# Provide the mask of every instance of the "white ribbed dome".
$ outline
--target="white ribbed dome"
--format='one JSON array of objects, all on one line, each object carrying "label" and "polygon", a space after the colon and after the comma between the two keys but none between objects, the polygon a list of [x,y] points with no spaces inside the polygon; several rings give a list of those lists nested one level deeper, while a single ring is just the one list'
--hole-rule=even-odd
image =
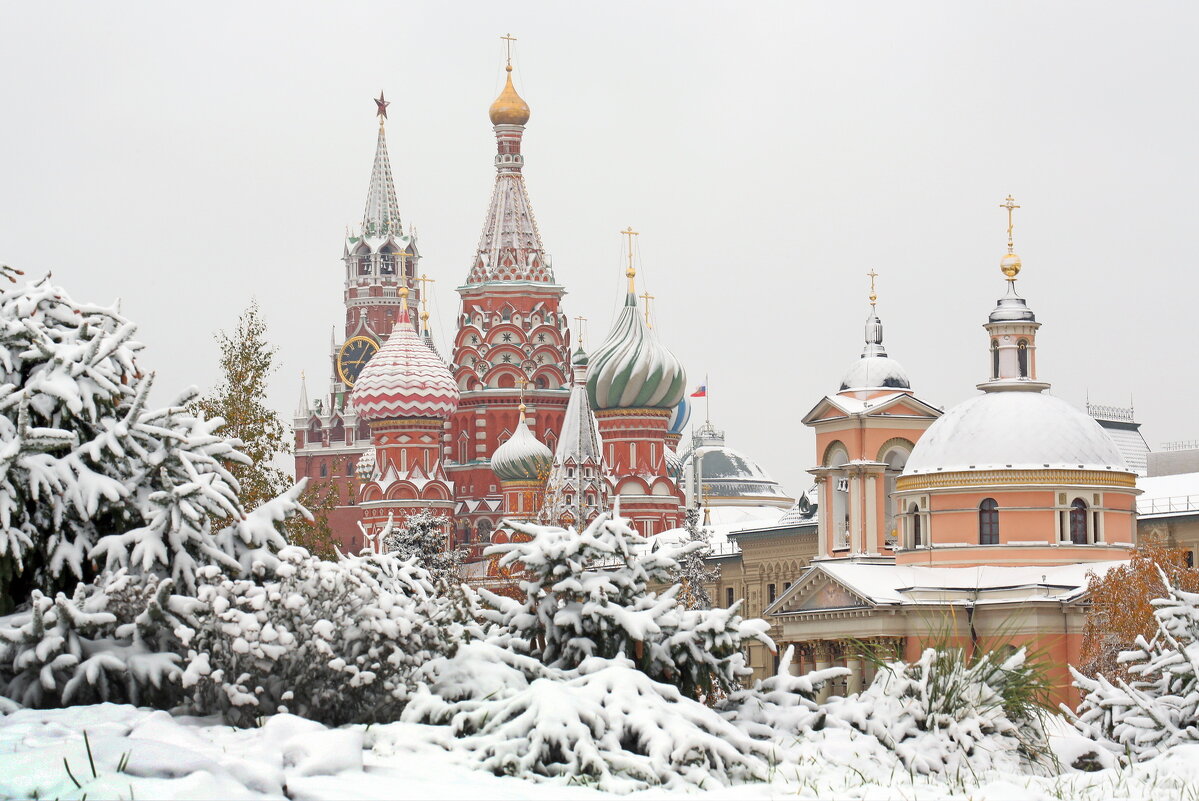
[{"label": "white ribbed dome", "polygon": [[510,437],[493,452],[490,462],[492,470],[502,482],[544,480],[548,475],[553,459],[553,455],[547,446],[540,442],[528,428],[522,407],[521,416],[516,429]]},{"label": "white ribbed dome", "polygon": [[904,368],[894,359],[884,355],[877,356],[864,356],[853,363],[842,379],[840,390],[891,388],[902,389],[910,389],[910,382]]},{"label": "white ribbed dome", "polygon": [[1002,391],[986,393],[955,406],[930,426],[918,441],[906,464],[904,475],[926,474],[938,472],[1013,468],[1034,469],[1048,468],[1129,471],[1120,453],[1106,432],[1090,417],[1054,396],[1037,392]]}]

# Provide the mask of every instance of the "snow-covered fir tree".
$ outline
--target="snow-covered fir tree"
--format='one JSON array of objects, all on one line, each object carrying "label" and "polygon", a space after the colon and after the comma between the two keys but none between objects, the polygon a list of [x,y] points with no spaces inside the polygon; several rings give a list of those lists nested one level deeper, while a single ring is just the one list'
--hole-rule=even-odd
[{"label": "snow-covered fir tree", "polygon": [[248,462],[231,439],[217,433],[223,421],[198,417],[186,408],[196,395],[191,389],[166,408],[150,408],[147,401],[153,377],[140,371],[135,356],[142,346],[134,340],[136,327],[111,308],[79,303],[45,280],[0,291],[0,598],[25,600],[34,588],[50,595],[92,578],[98,569],[126,568],[172,578],[178,588],[194,588],[197,565],[216,563],[237,569],[243,550],[264,544],[217,537],[214,521],[244,519],[231,466]]},{"label": "snow-covered fir tree", "polygon": [[706,586],[719,581],[721,573],[718,565],[708,565],[707,559],[711,554],[711,532],[701,525],[699,508],[691,507],[686,509],[685,524],[689,543],[699,543],[701,547],[691,549],[679,559],[680,567],[678,578],[680,589],[678,597],[680,602],[689,609],[711,609],[713,605]]},{"label": "snow-covered fir tree", "polygon": [[[675,549],[649,550],[647,541],[623,520],[605,512],[582,532],[508,521],[504,524],[531,537],[530,541],[492,545],[485,554],[501,554],[500,566],[521,565],[523,600],[515,600],[482,590],[479,595],[494,608],[484,612],[489,619],[512,634],[511,645],[553,667],[572,669],[591,657],[614,658],[622,654],[653,679],[677,686],[687,697],[698,698],[717,690],[726,692],[737,687],[741,678],[749,674],[742,651],[743,640],[755,637],[773,648],[764,620],[743,620],[738,613],[739,603],[728,609],[687,609],[678,601],[679,584],[672,584],[680,568],[677,559],[704,546],[693,541]],[[651,592],[651,584],[668,585],[662,593]]]}]

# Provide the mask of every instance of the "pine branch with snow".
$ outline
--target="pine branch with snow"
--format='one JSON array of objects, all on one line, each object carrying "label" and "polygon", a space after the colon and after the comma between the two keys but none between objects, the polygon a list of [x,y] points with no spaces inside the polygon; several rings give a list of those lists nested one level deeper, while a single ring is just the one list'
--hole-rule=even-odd
[{"label": "pine branch with snow", "polygon": [[1119,660],[1126,667],[1131,679],[1098,675],[1091,678],[1072,668],[1075,684],[1084,694],[1077,711],[1062,708],[1082,734],[1096,741],[1127,762],[1140,762],[1160,755],[1175,745],[1199,742],[1199,594],[1180,589],[1159,571],[1167,596],[1152,601],[1157,631],[1150,639],[1138,635],[1133,649],[1120,653]]}]

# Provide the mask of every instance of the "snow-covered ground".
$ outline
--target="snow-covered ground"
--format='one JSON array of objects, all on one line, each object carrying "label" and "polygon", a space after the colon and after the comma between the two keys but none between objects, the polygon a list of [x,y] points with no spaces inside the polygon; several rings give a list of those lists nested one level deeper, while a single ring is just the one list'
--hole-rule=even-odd
[{"label": "snow-covered ground", "polygon": [[[404,723],[331,729],[292,715],[270,716],[259,728],[238,730],[212,719],[172,717],[166,712],[105,704],[53,710],[20,710],[0,718],[0,798],[209,799],[278,798],[307,799],[592,799],[611,796],[586,787],[494,776],[470,767],[445,728]],[[847,753],[778,767],[769,783],[698,789],[692,793],[649,790],[632,794],[632,799],[676,797],[751,799],[969,799],[973,801],[1021,799],[1199,799],[1199,745],[1186,745],[1139,766],[1086,773],[1070,771],[1048,778],[988,772],[975,776],[926,778],[847,759]],[[1079,744],[1064,728],[1055,741],[1065,756]],[[83,732],[90,743],[90,760]]]}]

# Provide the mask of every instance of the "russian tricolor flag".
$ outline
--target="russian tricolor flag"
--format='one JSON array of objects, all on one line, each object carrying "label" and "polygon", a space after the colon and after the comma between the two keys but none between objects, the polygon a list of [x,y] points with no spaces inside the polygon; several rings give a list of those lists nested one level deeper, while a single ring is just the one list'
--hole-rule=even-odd
[{"label": "russian tricolor flag", "polygon": [[699,385],[699,387],[689,396],[695,398],[701,398],[706,397],[707,391],[707,387],[706,383]]}]

